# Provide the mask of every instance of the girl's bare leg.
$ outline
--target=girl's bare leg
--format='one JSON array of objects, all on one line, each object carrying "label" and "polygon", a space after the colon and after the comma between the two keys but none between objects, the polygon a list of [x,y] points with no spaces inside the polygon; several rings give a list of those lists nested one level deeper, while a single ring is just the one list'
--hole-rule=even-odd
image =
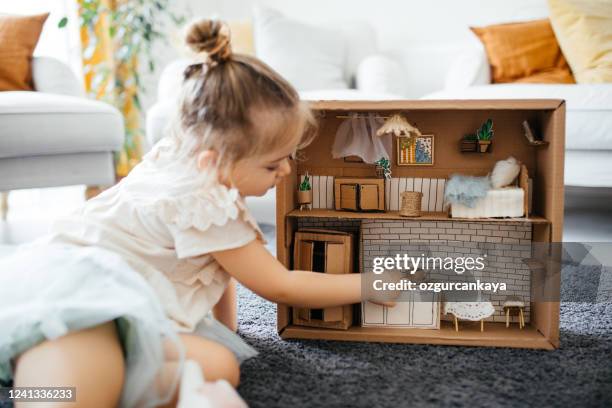
[{"label": "girl's bare leg", "polygon": [[17,403],[16,408],[44,408],[116,407],[120,399],[124,378],[124,358],[114,321],[96,327],[68,334],[55,340],[44,342],[26,351],[17,359],[14,383],[14,387],[76,387],[76,402],[56,402],[52,403],[32,402]]},{"label": "girl's bare leg", "polygon": [[[214,381],[224,379],[228,381],[232,386],[237,387],[239,383],[240,373],[239,364],[235,356],[230,350],[218,343],[210,340],[204,339],[198,336],[186,334],[179,335],[185,348],[186,354],[185,358],[196,361],[202,369],[205,381]],[[175,407],[178,399],[178,392],[171,402],[163,407]],[[168,351],[170,356],[173,351]]]},{"label": "girl's bare leg", "polygon": [[214,307],[213,312],[216,319],[234,332],[237,330],[237,296],[236,281],[232,278],[229,282],[222,297]]}]

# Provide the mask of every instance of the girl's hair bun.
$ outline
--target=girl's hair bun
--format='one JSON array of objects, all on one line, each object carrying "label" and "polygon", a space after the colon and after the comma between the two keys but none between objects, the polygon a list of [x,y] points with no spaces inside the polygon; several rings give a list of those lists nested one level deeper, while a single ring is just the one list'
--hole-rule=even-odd
[{"label": "girl's hair bun", "polygon": [[187,28],[185,40],[188,46],[196,53],[205,53],[207,57],[207,62],[213,65],[224,62],[230,59],[232,53],[231,51],[229,27],[223,22],[217,20],[201,19],[193,22]]}]

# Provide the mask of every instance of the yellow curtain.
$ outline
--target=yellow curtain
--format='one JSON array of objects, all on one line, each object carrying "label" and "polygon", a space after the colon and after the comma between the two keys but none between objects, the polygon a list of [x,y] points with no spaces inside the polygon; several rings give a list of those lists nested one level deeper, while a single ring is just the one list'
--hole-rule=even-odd
[{"label": "yellow curtain", "polygon": [[116,173],[119,178],[126,176],[129,172],[141,159],[143,134],[141,123],[141,108],[139,103],[138,94],[137,78],[134,74],[138,67],[138,60],[135,56],[126,60],[116,57],[130,44],[119,44],[113,40],[113,33],[127,27],[115,27],[112,15],[125,0],[99,0],[94,11],[91,6],[92,2],[87,0],[79,0],[79,12],[82,18],[84,13],[98,13],[92,28],[81,24],[80,32],[83,52],[83,61],[86,90],[89,96],[109,103],[115,106],[122,112],[124,117],[126,138],[124,148],[116,157]]}]

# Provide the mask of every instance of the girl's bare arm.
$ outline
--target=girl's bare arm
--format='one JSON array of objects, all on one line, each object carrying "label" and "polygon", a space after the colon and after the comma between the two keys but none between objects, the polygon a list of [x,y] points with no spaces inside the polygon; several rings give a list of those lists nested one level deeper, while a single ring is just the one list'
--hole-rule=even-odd
[{"label": "girl's bare arm", "polygon": [[290,271],[268,252],[257,239],[245,246],[234,249],[216,252],[212,254],[222,267],[232,276],[242,284],[254,292],[268,300],[278,303],[301,307],[320,308],[361,302],[361,277],[359,273],[343,274],[328,274],[305,271]]}]

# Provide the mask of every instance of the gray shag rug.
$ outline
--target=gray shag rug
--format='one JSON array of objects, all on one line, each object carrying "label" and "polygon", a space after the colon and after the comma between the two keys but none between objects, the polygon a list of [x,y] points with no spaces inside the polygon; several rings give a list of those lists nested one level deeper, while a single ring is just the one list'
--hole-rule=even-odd
[{"label": "gray shag rug", "polygon": [[[601,268],[569,266],[563,267],[560,333],[561,348],[553,351],[501,348],[489,348],[301,340],[281,340],[276,331],[276,305],[264,300],[243,287],[239,287],[239,334],[260,352],[258,356],[243,362],[241,369],[241,384],[238,390],[250,407],[471,407],[612,407],[612,297],[607,295],[596,304]],[[269,242],[273,244],[273,230],[264,228]]]},{"label": "gray shag rug", "polygon": [[243,363],[239,392],[251,407],[549,407],[612,407],[612,303],[563,303],[561,307],[561,348],[552,351],[499,348],[487,348],[299,340],[281,340],[276,331],[276,305],[263,300],[246,289],[239,288],[239,334],[259,351],[259,355]]}]

